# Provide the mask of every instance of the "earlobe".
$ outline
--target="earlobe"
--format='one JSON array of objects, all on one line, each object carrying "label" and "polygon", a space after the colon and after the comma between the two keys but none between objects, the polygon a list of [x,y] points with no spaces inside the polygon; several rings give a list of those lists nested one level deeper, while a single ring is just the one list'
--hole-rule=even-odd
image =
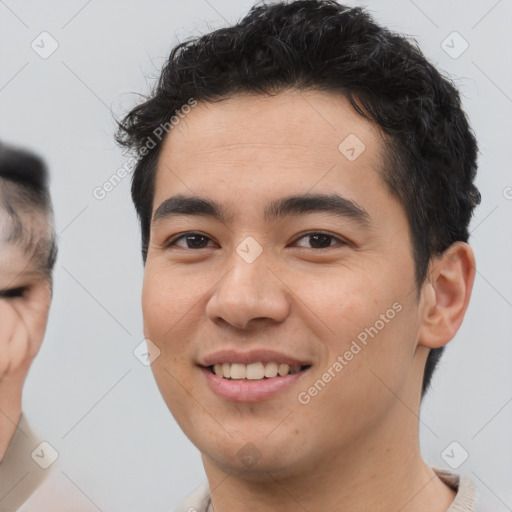
[{"label": "earlobe", "polygon": [[421,324],[418,341],[420,345],[430,348],[438,348],[447,344],[455,335],[461,324],[468,306],[476,271],[473,251],[468,244],[461,242],[455,242],[440,256],[432,259],[429,275],[423,286],[421,294]]}]

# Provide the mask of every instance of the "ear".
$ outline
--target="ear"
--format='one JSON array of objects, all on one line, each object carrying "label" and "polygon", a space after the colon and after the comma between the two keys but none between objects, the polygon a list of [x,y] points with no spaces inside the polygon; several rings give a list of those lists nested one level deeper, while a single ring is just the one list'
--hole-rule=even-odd
[{"label": "ear", "polygon": [[420,300],[421,324],[418,340],[420,345],[430,348],[438,348],[445,345],[454,337],[462,322],[469,303],[476,271],[474,254],[470,246],[462,242],[455,242],[441,256],[432,258],[429,274],[422,287]]}]

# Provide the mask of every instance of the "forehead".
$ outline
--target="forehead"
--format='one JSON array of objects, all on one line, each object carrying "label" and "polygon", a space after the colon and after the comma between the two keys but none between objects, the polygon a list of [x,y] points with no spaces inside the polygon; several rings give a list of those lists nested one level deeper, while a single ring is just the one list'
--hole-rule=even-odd
[{"label": "forehead", "polygon": [[351,133],[353,142],[360,141],[356,149],[361,150],[363,143],[369,151],[365,154],[367,163],[376,152],[380,137],[380,130],[356,113],[347,98],[339,94],[316,91],[297,91],[293,90],[270,96],[251,94],[239,94],[221,102],[211,103],[199,102],[172,130],[164,142],[164,151],[179,147],[193,161],[215,151],[218,158],[223,152],[228,159],[236,158],[238,152],[243,149],[244,156],[250,154],[258,156],[263,150],[267,153],[287,151],[292,162],[306,158],[304,165],[323,163],[327,159],[340,157],[340,145]]},{"label": "forehead", "polygon": [[[316,91],[297,91],[293,90],[273,96],[253,95],[236,95],[224,101],[212,103],[200,102],[185,115],[165,139],[158,162],[154,200],[154,209],[172,193],[180,193],[212,196],[241,206],[244,192],[252,205],[259,201],[253,192],[257,190],[263,195],[280,195],[307,192],[329,193],[335,188],[349,198],[358,190],[370,197],[370,186],[388,192],[381,175],[384,160],[385,146],[380,129],[356,113],[348,99],[339,94]],[[240,195],[228,197],[227,192],[232,190],[235,186]]]}]

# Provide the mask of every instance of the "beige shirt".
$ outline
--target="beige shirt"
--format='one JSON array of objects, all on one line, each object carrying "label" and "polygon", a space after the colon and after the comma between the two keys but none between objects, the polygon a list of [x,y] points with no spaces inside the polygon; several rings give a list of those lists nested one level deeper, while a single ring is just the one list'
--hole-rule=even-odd
[{"label": "beige shirt", "polygon": [[[432,468],[441,480],[450,487],[457,492],[456,496],[450,507],[446,512],[479,512],[477,505],[477,491],[473,483],[469,478],[464,476],[460,477],[457,475],[448,471]],[[213,512],[210,499],[209,490],[207,485],[203,485],[172,511],[175,512]]]},{"label": "beige shirt", "polygon": [[3,460],[0,464],[0,512],[98,512],[98,508],[89,499],[65,474],[60,463],[60,455],[48,444],[41,444],[41,440],[35,435],[23,414]]},{"label": "beige shirt", "polygon": [[49,469],[44,469],[34,461],[31,454],[37,448],[40,443],[23,415],[22,415],[18,424],[17,429],[10,443],[4,458],[0,464],[0,512],[15,512],[28,498],[47,476]]}]

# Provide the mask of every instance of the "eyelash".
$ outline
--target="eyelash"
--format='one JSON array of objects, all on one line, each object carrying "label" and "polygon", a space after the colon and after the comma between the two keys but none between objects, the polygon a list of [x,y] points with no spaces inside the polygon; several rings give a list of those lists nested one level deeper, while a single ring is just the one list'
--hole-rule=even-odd
[{"label": "eyelash", "polygon": [[[201,237],[205,239],[211,240],[211,238],[198,232],[186,232],[172,239],[165,243],[165,248],[167,249],[175,246],[178,241],[187,237],[196,236]],[[311,237],[315,235],[321,235],[331,239],[335,240],[343,245],[348,245],[348,243],[340,238],[333,235],[332,234],[319,231],[313,231],[301,235],[300,237],[296,239],[294,243],[302,239],[307,237]],[[335,246],[333,246],[318,248],[309,247],[309,249],[319,250],[324,249],[329,249]],[[183,249],[198,250],[190,247],[183,248]],[[198,249],[203,249],[207,247],[201,247]]]},{"label": "eyelash", "polygon": [[22,298],[25,294],[28,288],[24,287],[16,287],[18,288],[13,288],[4,290],[0,290],[0,298],[9,299]]}]

